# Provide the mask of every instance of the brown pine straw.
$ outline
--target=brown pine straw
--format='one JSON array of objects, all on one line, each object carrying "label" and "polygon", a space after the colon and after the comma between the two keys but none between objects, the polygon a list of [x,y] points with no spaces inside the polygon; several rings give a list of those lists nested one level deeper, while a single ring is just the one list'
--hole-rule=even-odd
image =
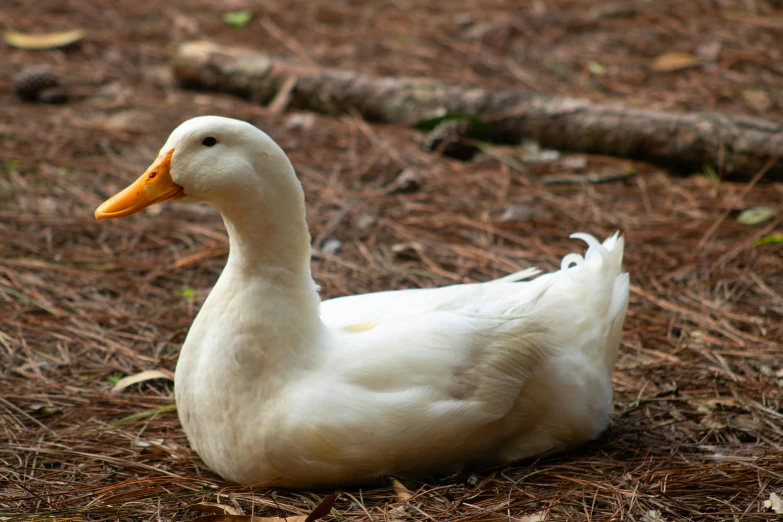
[{"label": "brown pine straw", "polygon": [[[117,379],[151,369],[173,370],[184,335],[226,261],[227,243],[220,217],[211,209],[168,204],[120,222],[95,222],[93,208],[144,171],[175,124],[198,114],[215,113],[247,119],[270,133],[290,155],[305,186],[314,247],[313,272],[325,298],[395,288],[429,287],[494,278],[531,265],[553,271],[562,256],[585,246],[566,237],[577,230],[605,236],[620,228],[627,236],[626,265],[632,277],[631,303],[614,380],[615,400],[611,426],[600,439],[568,454],[467,473],[343,491],[326,520],[700,520],[769,520],[773,513],[763,503],[783,489],[783,246],[751,246],[758,237],[783,233],[780,186],[750,171],[743,181],[713,182],[701,172],[686,176],[612,158],[563,155],[546,159],[520,147],[507,147],[465,163],[421,152],[414,130],[367,124],[354,115],[331,119],[303,114],[277,114],[230,97],[181,91],[166,80],[167,47],[194,36],[236,45],[253,38],[272,55],[307,54],[314,62],[376,73],[432,76],[496,87],[524,80],[538,91],[598,98],[606,95],[651,106],[692,108],[713,107],[756,115],[751,95],[737,95],[736,85],[777,86],[779,65],[766,41],[776,35],[775,12],[763,1],[633,3],[634,13],[604,15],[576,1],[550,0],[542,11],[502,1],[464,9],[472,20],[511,25],[509,43],[472,39],[436,4],[418,7],[402,0],[372,12],[351,1],[297,8],[266,2],[254,14],[271,20],[238,32],[220,23],[221,5],[185,0],[168,10],[149,0],[99,10],[87,2],[15,2],[0,15],[2,24],[45,31],[84,26],[90,35],[78,49],[37,54],[0,48],[0,78],[10,78],[28,63],[47,63],[71,82],[94,86],[95,96],[57,107],[18,103],[8,81],[0,80],[0,435],[0,520],[190,520],[200,515],[186,508],[198,502],[220,503],[257,516],[307,515],[328,492],[288,491],[230,485],[208,471],[188,446],[175,413],[171,381],[152,379],[111,393]],[[706,42],[723,46],[715,66],[652,77],[635,70],[641,47],[651,58],[672,49],[695,49]],[[736,223],[739,211],[756,206],[771,207],[776,216],[754,226]],[[545,184],[544,176],[591,176],[602,183]],[[586,60],[602,61],[605,75],[582,76]],[[783,118],[775,100],[763,111],[766,118]]]}]

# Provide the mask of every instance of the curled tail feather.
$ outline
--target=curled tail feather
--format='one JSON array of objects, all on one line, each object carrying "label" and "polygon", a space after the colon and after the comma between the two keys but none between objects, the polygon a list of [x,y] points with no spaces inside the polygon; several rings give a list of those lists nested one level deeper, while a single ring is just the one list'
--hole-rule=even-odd
[{"label": "curled tail feather", "polygon": [[584,241],[589,247],[583,256],[577,253],[570,253],[563,257],[561,267],[565,292],[576,298],[580,295],[585,307],[584,313],[593,317],[593,321],[604,330],[600,335],[602,342],[595,346],[604,360],[607,370],[611,371],[615,363],[624,321],[627,311],[629,292],[629,276],[623,269],[624,238],[617,232],[601,243],[594,236],[584,233],[574,233],[570,237]]}]

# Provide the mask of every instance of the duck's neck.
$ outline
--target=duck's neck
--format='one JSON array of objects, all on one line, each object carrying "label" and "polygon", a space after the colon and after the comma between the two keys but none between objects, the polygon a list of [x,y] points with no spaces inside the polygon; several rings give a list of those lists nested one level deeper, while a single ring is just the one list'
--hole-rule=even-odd
[{"label": "duck's neck", "polygon": [[301,188],[297,182],[286,195],[265,193],[260,189],[251,187],[219,206],[229,237],[229,257],[223,276],[233,291],[240,291],[247,287],[252,289],[247,299],[255,301],[252,306],[263,306],[271,312],[275,309],[265,306],[281,299],[290,307],[280,306],[280,313],[296,313],[300,322],[319,323],[319,300],[316,283],[312,279],[310,264],[311,256],[310,237],[306,221],[304,199]]},{"label": "duck's neck", "polygon": [[264,202],[254,202],[254,198],[238,197],[236,200],[220,209],[228,232],[232,267],[250,275],[263,277],[281,273],[309,278],[311,274],[310,267],[310,238],[303,209],[288,208],[281,212],[266,207]]}]

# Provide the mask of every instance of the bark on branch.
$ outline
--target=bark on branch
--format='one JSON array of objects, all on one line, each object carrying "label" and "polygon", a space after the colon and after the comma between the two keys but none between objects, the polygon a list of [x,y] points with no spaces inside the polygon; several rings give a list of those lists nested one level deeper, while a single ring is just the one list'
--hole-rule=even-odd
[{"label": "bark on branch", "polygon": [[[783,123],[754,118],[714,113],[693,113],[658,111],[617,104],[594,103],[584,100],[535,95],[515,90],[484,89],[450,85],[427,79],[368,76],[349,71],[291,63],[248,50],[202,42],[182,44],[176,51],[173,62],[176,77],[182,86],[230,92],[266,105],[286,85],[291,106],[329,114],[338,114],[350,109],[358,110],[367,120],[406,124],[437,116],[444,110],[464,112],[480,117],[489,123],[490,141],[514,142],[527,137],[551,148],[634,158],[693,171],[710,164],[729,174],[752,176],[767,163],[783,154]],[[783,164],[777,161],[769,172],[777,177],[783,174]]]}]

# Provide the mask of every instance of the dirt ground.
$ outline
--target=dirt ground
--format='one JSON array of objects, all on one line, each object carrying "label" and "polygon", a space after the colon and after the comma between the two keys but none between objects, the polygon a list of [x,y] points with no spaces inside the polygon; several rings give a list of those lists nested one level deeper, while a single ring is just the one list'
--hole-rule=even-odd
[{"label": "dirt ground", "polygon": [[[3,1],[1,24],[34,33],[84,27],[88,34],[78,47],[32,52],[0,46],[0,440],[0,520],[188,520],[198,515],[186,508],[199,501],[218,502],[261,516],[306,515],[324,494],[255,489],[228,484],[207,470],[189,447],[177,420],[171,381],[160,378],[110,392],[117,379],[153,368],[172,373],[185,333],[225,263],[228,243],[218,214],[206,208],[167,204],[120,222],[95,222],[93,209],[144,171],[176,124],[196,115],[213,113],[245,119],[265,130],[288,152],[305,186],[314,250],[314,275],[325,298],[362,292],[487,280],[530,265],[553,271],[564,254],[584,248],[567,235],[581,230],[603,237],[619,229],[627,236],[626,265],[632,280],[631,303],[614,380],[615,408],[608,432],[575,453],[425,482],[403,481],[414,495],[407,500],[391,488],[343,491],[328,520],[709,520],[769,520],[771,493],[783,496],[783,247],[779,244],[752,246],[758,238],[781,233],[783,186],[750,172],[732,183],[703,173],[672,172],[624,159],[541,151],[532,146],[502,148],[525,164],[524,174],[485,153],[466,163],[422,151],[417,130],[368,124],[355,114],[336,119],[299,112],[279,114],[227,95],[181,90],[174,83],[167,61],[177,43],[194,38],[254,47],[271,55],[376,74],[427,76],[465,85],[498,86],[677,110],[714,110],[783,120],[783,12],[773,0],[616,1],[541,0],[324,2],[175,1],[91,2],[81,0]],[[72,100],[60,105],[20,102],[13,90],[13,76],[34,65],[48,65],[68,87]],[[655,73],[650,66],[658,56],[674,51],[690,53],[698,62],[682,70]],[[602,183],[545,183],[545,178],[631,171],[636,175]],[[756,206],[770,207],[776,215],[754,226],[737,223],[738,212]],[[254,19],[242,30],[221,21],[224,10],[252,8]]]}]

